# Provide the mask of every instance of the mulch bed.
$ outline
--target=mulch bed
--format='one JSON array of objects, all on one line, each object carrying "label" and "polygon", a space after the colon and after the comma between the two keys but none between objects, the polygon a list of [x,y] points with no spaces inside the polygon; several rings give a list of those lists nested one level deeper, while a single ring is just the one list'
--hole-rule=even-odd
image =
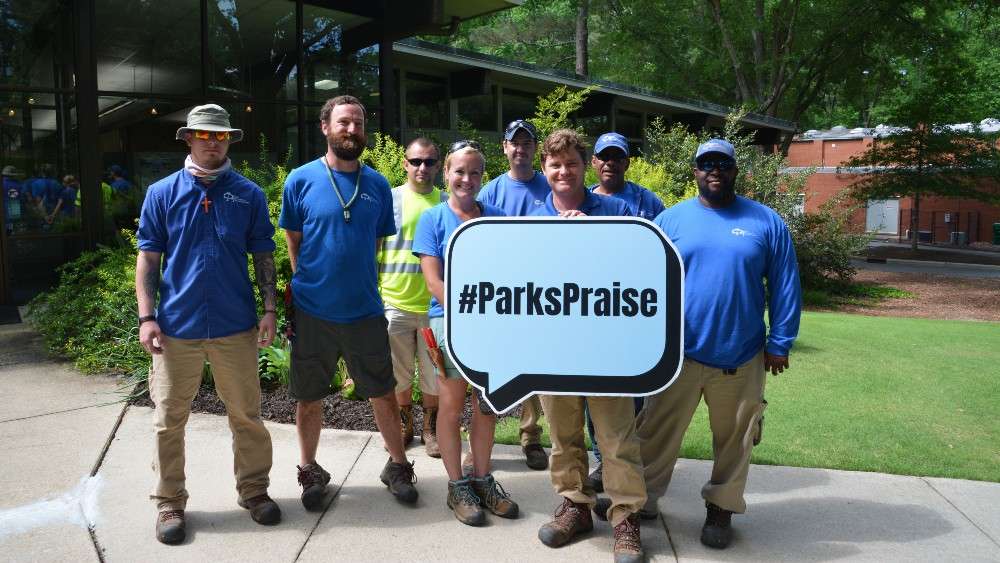
[{"label": "mulch bed", "polygon": [[[323,427],[347,430],[378,431],[369,401],[347,399],[339,391],[323,399],[324,411]],[[262,389],[262,418],[269,421],[290,424],[295,422],[296,402],[288,397],[287,392],[284,388]],[[192,404],[192,411],[196,412],[222,415],[226,413],[224,405],[213,388],[202,385]],[[462,429],[467,429],[472,417],[471,397],[467,397],[462,419]],[[418,405],[414,405],[415,432],[419,436],[423,421],[423,409]],[[154,406],[147,393],[133,400],[133,405],[152,407]],[[520,417],[520,406],[500,416],[503,417]]]}]

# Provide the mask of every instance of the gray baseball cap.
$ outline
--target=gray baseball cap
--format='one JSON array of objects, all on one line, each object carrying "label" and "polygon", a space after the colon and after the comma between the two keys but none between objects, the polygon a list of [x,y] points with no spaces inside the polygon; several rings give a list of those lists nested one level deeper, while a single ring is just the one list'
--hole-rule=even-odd
[{"label": "gray baseball cap", "polygon": [[228,112],[220,106],[215,104],[206,104],[192,108],[187,117],[187,124],[177,130],[175,138],[183,141],[185,133],[197,130],[206,131],[229,132],[231,136],[230,143],[239,142],[243,137],[243,130],[235,129],[230,126],[230,120]]}]

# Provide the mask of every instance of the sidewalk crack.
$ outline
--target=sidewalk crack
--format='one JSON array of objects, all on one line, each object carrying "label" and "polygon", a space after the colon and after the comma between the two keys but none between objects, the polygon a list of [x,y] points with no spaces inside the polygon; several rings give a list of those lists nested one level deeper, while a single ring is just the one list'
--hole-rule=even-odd
[{"label": "sidewalk crack", "polygon": [[356,466],[360,458],[363,454],[372,440],[372,436],[369,435],[353,461],[328,502],[317,520],[310,530],[295,556],[292,563],[298,562],[305,548],[329,510],[332,505],[336,500],[342,490],[344,485]]},{"label": "sidewalk crack", "polygon": [[675,562],[679,562],[679,556],[675,545],[670,532],[669,528],[666,523],[665,518],[662,513],[658,511],[658,517],[657,519],[660,523],[667,536],[674,558]]},{"label": "sidewalk crack", "polygon": [[1000,549],[1000,543],[963,511],[929,481],[923,477],[918,477],[920,479],[951,506],[995,545]]}]

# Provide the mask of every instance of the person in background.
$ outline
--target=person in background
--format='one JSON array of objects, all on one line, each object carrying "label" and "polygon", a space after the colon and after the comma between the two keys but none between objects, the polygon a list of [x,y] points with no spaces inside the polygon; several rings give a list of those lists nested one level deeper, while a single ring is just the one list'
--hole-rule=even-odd
[{"label": "person in background", "polygon": [[2,189],[3,211],[5,228],[7,233],[10,234],[14,232],[16,224],[21,220],[23,212],[22,205],[24,197],[22,189],[22,184],[16,179],[21,176],[17,169],[12,165],[5,165],[2,170]]},{"label": "person in background", "polygon": [[65,175],[62,181],[63,188],[59,196],[55,207],[51,213],[47,216],[46,221],[51,224],[55,221],[57,217],[68,218],[74,218],[76,215],[78,191],[79,191],[79,183],[74,175]]}]

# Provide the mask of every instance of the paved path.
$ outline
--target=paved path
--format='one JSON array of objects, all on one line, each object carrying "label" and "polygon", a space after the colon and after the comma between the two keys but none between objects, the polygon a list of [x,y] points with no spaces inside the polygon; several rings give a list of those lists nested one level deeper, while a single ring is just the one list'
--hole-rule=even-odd
[{"label": "paved path", "polygon": [[852,265],[861,270],[908,273],[918,273],[961,278],[1000,278],[1000,266],[972,264],[966,264],[943,262],[896,259],[889,258],[883,263],[867,262],[861,259],[852,259]]},{"label": "paved path", "polygon": [[[558,551],[541,546],[535,535],[557,502],[546,473],[529,471],[520,460],[519,447],[497,446],[496,474],[522,507],[523,517],[510,521],[493,518],[487,527],[475,529],[458,524],[444,505],[446,476],[440,463],[413,449],[421,498],[416,508],[397,505],[377,478],[386,458],[379,437],[373,433],[323,430],[319,458],[334,476],[328,503],[323,513],[308,513],[299,505],[294,466],[297,460],[294,426],[269,423],[275,447],[271,494],[281,504],[285,518],[278,527],[259,527],[235,503],[229,432],[225,417],[192,414],[187,436],[189,538],[182,546],[164,547],[153,539],[154,509],[146,497],[152,484],[152,410],[109,404],[115,381],[79,375],[69,367],[39,358],[36,337],[20,325],[0,326],[0,542],[0,561],[291,561],[610,561],[610,528],[599,522],[593,534]],[[753,466],[748,489],[749,513],[734,518],[736,536],[732,548],[722,552],[704,549],[697,540],[705,509],[698,493],[711,468],[707,461],[680,460],[670,492],[660,501],[661,519],[643,525],[643,537],[650,561],[1000,561],[1000,484],[789,467]]]}]

